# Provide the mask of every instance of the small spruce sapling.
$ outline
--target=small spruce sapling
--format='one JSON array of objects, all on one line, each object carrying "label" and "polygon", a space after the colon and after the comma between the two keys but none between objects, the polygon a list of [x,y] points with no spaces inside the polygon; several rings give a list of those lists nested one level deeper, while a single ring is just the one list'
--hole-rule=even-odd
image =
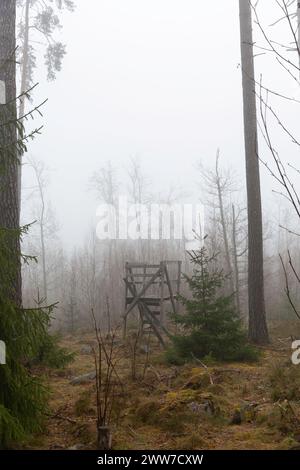
[{"label": "small spruce sapling", "polygon": [[259,352],[247,343],[247,337],[240,320],[234,308],[233,295],[223,295],[222,288],[227,276],[215,266],[218,257],[209,255],[206,247],[202,247],[200,251],[189,252],[190,259],[194,267],[192,276],[184,275],[191,292],[191,298],[181,296],[177,297],[185,309],[185,314],[172,314],[171,317],[177,326],[178,333],[172,337],[173,345],[167,352],[167,360],[174,363],[182,363],[195,357],[200,358],[210,356],[217,360],[234,361],[257,360]]}]

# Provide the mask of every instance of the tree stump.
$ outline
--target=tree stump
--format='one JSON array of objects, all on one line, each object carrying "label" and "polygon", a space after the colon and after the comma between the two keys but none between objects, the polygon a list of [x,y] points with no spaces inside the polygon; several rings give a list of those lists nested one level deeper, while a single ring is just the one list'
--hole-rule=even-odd
[{"label": "tree stump", "polygon": [[101,426],[99,427],[98,428],[98,442],[97,440],[98,446],[98,450],[111,450],[112,442],[112,437],[110,428],[107,426]]}]

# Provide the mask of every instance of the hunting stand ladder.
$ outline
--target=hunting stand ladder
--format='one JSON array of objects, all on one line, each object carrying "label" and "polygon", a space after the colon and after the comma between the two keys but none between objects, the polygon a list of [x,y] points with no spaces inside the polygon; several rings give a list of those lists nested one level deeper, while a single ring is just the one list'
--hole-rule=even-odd
[{"label": "hunting stand ladder", "polygon": [[182,261],[162,261],[158,264],[134,263],[126,263],[125,268],[125,312],[123,316],[124,322],[124,336],[126,336],[127,317],[134,309],[138,309],[140,320],[144,330],[152,331],[157,337],[162,346],[165,347],[164,335],[171,336],[166,327],[166,321],[165,317],[166,311],[166,305],[169,305],[171,312],[178,313],[178,301],[177,297],[180,293],[181,275]]}]

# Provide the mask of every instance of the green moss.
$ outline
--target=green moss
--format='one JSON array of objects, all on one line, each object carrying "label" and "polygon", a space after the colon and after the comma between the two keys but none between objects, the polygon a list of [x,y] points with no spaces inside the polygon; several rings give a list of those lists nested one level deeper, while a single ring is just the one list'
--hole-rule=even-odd
[{"label": "green moss", "polygon": [[193,390],[185,389],[182,390],[169,392],[166,395],[162,409],[164,410],[168,409],[169,410],[173,410],[182,408],[182,404],[183,405],[193,402],[197,399],[197,392]]},{"label": "green moss", "polygon": [[141,403],[137,406],[136,406],[131,410],[131,414],[134,419],[135,422],[139,423],[148,424],[152,425],[157,423],[157,421],[160,409],[160,404],[156,401],[150,399]]},{"label": "green moss", "polygon": [[288,436],[290,437],[287,437],[281,441],[278,447],[278,450],[290,450],[294,448],[295,449],[299,450],[300,449],[300,445],[292,436]]},{"label": "green moss", "polygon": [[90,414],[92,410],[91,405],[91,391],[86,391],[82,392],[79,398],[75,403],[74,407],[75,409],[75,413],[77,416],[81,416],[85,414]]},{"label": "green moss", "polygon": [[[185,395],[184,400],[190,400],[184,393],[179,400],[175,391],[174,394],[169,394],[168,398],[163,405],[159,402],[150,399],[142,403],[136,408],[132,417],[136,424],[144,424],[157,427],[174,435],[181,434],[184,430],[185,424],[196,418],[187,408],[182,406],[182,397]],[[174,406],[176,402],[178,406],[175,412]]]},{"label": "green moss", "polygon": [[213,394],[214,395],[220,396],[224,396],[225,394],[225,390],[223,386],[219,384],[211,384],[207,387],[207,391]]},{"label": "green moss", "polygon": [[211,383],[211,377],[209,373],[204,370],[203,369],[192,369],[192,374],[184,386],[185,388],[194,389],[192,390],[204,389],[208,387]]}]

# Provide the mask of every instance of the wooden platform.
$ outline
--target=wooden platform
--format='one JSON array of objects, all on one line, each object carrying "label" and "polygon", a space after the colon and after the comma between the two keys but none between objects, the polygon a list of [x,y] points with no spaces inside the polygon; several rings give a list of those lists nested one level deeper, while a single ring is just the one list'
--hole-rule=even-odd
[{"label": "wooden platform", "polygon": [[170,336],[166,326],[166,307],[169,306],[169,311],[178,312],[178,301],[177,297],[180,293],[182,261],[162,261],[158,264],[134,263],[126,263],[124,280],[125,286],[125,311],[123,316],[124,320],[124,335],[126,335],[126,327],[128,315],[135,309],[138,310],[142,324],[147,328],[151,327],[162,345],[165,346],[164,335]]}]

